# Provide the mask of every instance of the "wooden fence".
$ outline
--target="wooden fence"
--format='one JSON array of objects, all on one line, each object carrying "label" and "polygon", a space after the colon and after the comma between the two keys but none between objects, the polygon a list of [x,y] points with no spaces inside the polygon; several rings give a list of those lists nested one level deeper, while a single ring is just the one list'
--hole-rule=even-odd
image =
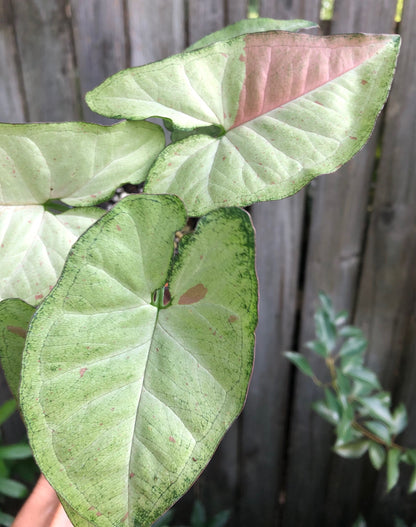
[{"label": "wooden fence", "polygon": [[[261,294],[255,370],[245,411],[229,432],[204,475],[177,507],[178,519],[197,494],[212,512],[231,507],[233,526],[248,527],[313,527],[350,526],[361,511],[370,526],[393,526],[395,516],[416,521],[416,498],[406,495],[406,477],[391,494],[385,495],[385,474],[378,475],[365,460],[344,460],[331,454],[332,433],[328,425],[312,412],[309,405],[319,395],[311,381],[295,373],[281,353],[288,348],[308,351],[300,346],[313,336],[313,317],[319,289],[330,294],[337,308],[350,310],[353,322],[361,327],[369,338],[368,364],[377,372],[384,386],[408,406],[410,423],[402,443],[416,446],[416,130],[416,0],[404,0],[403,18],[398,28],[394,21],[396,0],[336,0],[333,19],[327,30],[332,33],[363,32],[402,33],[403,45],[396,78],[389,102],[368,145],[338,173],[316,179],[307,190],[285,200],[255,205],[252,212],[257,230],[258,269]],[[140,65],[180,51],[204,35],[247,16],[248,0],[0,0],[0,120],[5,122],[83,120],[105,122],[87,109],[81,96],[111,74],[130,65]],[[298,18],[319,21],[320,0],[261,0],[260,15],[283,19]],[[16,421],[8,436],[18,434]],[[2,396],[7,398],[3,384]]]}]

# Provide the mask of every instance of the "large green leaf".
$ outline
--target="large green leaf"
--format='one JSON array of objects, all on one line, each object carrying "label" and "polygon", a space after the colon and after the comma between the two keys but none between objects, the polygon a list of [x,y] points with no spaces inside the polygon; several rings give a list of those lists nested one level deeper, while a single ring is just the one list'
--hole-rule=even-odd
[{"label": "large green leaf", "polygon": [[298,31],[302,29],[308,29],[317,27],[316,23],[304,20],[294,19],[296,20],[278,20],[267,18],[257,18],[253,19],[245,19],[237,22],[208,35],[199,40],[187,48],[187,51],[191,51],[197,49],[210,45],[219,41],[233,38],[248,33],[262,32],[274,30],[291,31]]},{"label": "large green leaf", "polygon": [[177,194],[183,200],[190,215],[200,215],[214,208],[231,205],[247,205],[253,202],[284,198],[296,192],[317,175],[334,171],[360,150],[368,138],[389,91],[400,43],[398,35],[345,35],[320,37],[278,31],[245,35],[193,51],[177,55],[156,63],[119,72],[87,95],[87,102],[92,109],[107,116],[141,119],[156,115],[172,122],[173,127],[184,130],[201,129],[201,135],[193,135],[169,146],[164,150],[151,170],[145,191]]},{"label": "large green leaf", "polygon": [[[137,195],[124,200],[86,232],[74,246],[57,285],[38,309],[28,334],[22,374],[21,403],[35,455],[42,470],[65,501],[86,520],[98,526],[149,525],[189,487],[207,463],[222,436],[242,408],[252,367],[257,298],[257,284],[254,266],[254,234],[248,215],[240,209],[219,209],[201,219],[195,232],[181,240],[177,257],[172,261],[174,232],[183,227],[186,216],[182,203],[174,196]],[[163,289],[169,281],[170,304]]]},{"label": "large green leaf", "polygon": [[[137,183],[143,180],[149,168],[164,145],[164,137],[160,128],[150,123],[138,123],[127,122],[109,127],[83,123],[50,123],[15,125],[0,124],[0,299],[17,297],[34,305],[38,303],[55,283],[71,246],[81,233],[103,214],[102,209],[86,207],[106,200],[118,186],[127,182]],[[44,208],[49,200],[61,200],[70,206],[83,207],[60,215],[53,215]]]},{"label": "large green leaf", "polygon": [[22,356],[26,336],[30,321],[35,311],[33,307],[18,299],[8,299],[0,302],[0,357],[5,376],[11,391],[17,401],[19,398],[19,390],[21,370]]}]

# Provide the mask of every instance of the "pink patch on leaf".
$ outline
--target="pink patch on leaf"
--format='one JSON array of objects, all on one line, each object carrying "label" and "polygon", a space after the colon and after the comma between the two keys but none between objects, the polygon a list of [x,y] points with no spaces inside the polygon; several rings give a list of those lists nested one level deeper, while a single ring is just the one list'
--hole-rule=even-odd
[{"label": "pink patch on leaf", "polygon": [[83,367],[85,368],[81,368],[79,372],[80,373],[80,377],[82,378],[87,370],[89,368]]},{"label": "pink patch on leaf", "polygon": [[120,231],[121,231],[121,227],[118,225],[116,225],[117,230]]},{"label": "pink patch on leaf", "polygon": [[185,292],[180,298],[178,304],[181,305],[186,305],[193,304],[201,300],[205,297],[208,290],[204,285],[200,283],[192,287]]},{"label": "pink patch on leaf", "polygon": [[246,61],[246,74],[240,94],[239,107],[232,129],[302,96],[352,70],[372,57],[391,40],[390,36],[361,35],[357,36],[342,35],[322,37],[284,32],[286,33],[249,34],[245,38],[245,56],[241,54],[240,59]]},{"label": "pink patch on leaf", "polygon": [[176,443],[176,441],[171,435],[169,438],[169,442],[174,443]]},{"label": "pink patch on leaf", "polygon": [[39,295],[35,295],[35,300],[41,300],[43,298],[43,294],[37,294]]}]

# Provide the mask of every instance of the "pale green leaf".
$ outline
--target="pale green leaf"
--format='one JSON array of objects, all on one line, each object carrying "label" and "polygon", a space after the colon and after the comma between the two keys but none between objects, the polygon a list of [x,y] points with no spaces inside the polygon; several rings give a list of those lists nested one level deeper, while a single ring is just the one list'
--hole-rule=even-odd
[{"label": "pale green leaf", "polygon": [[[148,526],[184,493],[208,462],[224,433],[242,409],[253,362],[254,331],[257,320],[257,284],[254,266],[254,233],[248,216],[242,209],[219,209],[201,219],[194,234],[183,237],[173,263],[174,235],[185,223],[186,213],[179,199],[173,196],[153,196],[140,194],[123,200],[84,234],[73,247],[57,286],[38,309],[28,333],[22,373],[21,402],[35,456],[41,468],[59,494],[81,517],[99,527],[122,524]],[[163,291],[167,281],[172,301],[165,306]]]},{"label": "pale green leaf", "polygon": [[315,324],[315,329],[317,338],[323,343],[325,347],[330,354],[334,349],[336,344],[336,329],[335,324],[333,319],[327,311],[323,309],[319,309],[315,314],[314,318]]},{"label": "pale green leaf", "polygon": [[370,460],[372,464],[376,470],[380,470],[384,463],[386,458],[386,453],[385,449],[381,445],[374,442],[371,442],[369,446],[369,450],[368,451]]},{"label": "pale green leaf", "polygon": [[289,359],[301,372],[308,376],[312,377],[315,375],[314,374],[310,365],[306,357],[302,355],[300,353],[292,352],[287,351],[289,352],[284,352],[285,357]]},{"label": "pale green leaf", "polygon": [[26,335],[30,320],[34,314],[35,308],[18,299],[8,299],[0,302],[0,358],[6,379],[12,393],[17,401],[19,397],[19,391],[22,357]]},{"label": "pale green leaf", "polygon": [[164,146],[164,135],[159,126],[147,122],[139,123],[125,122],[110,126],[103,126],[87,123],[67,122],[65,123],[10,124],[0,124],[0,205],[20,206],[29,205],[42,205],[52,199],[58,199],[72,206],[89,206],[105,201],[114,193],[115,189],[125,183],[138,183],[143,181],[152,163]]},{"label": "pale green leaf", "polygon": [[388,452],[387,457],[387,493],[397,484],[399,477],[399,466],[401,451],[395,448],[391,448]]},{"label": "pale green leaf", "polygon": [[251,33],[275,30],[291,31],[294,32],[303,29],[308,29],[318,27],[316,23],[303,20],[278,20],[267,18],[263,18],[259,17],[254,19],[245,19],[230,25],[206,36],[196,42],[187,48],[187,51],[191,51],[197,49],[207,46],[219,41],[233,38],[244,34]]},{"label": "pale green leaf", "polygon": [[83,207],[104,201],[113,194],[116,188],[126,182],[137,183],[143,180],[154,160],[164,145],[164,137],[160,128],[150,123],[130,123],[126,122],[109,127],[84,123],[49,123],[14,125],[0,124],[0,298],[19,298],[33,305],[38,304],[56,282],[70,248],[79,235],[103,214],[103,210],[90,207],[55,215],[48,212],[50,200],[60,200],[71,206]]},{"label": "pale green leaf", "polygon": [[[394,70],[399,46],[399,36],[345,35],[322,37],[278,31],[245,35],[196,50],[180,54],[152,64],[119,72],[87,95],[87,102],[93,110],[107,116],[140,119],[156,116],[172,121],[174,128],[190,130],[200,128],[202,132],[168,146],[157,159],[150,172],[145,191],[151,193],[172,193],[182,198],[190,215],[197,216],[215,208],[284,198],[295,193],[319,174],[333,172],[360,150],[367,140],[387,96]],[[218,137],[205,136],[204,127],[218,127]]]},{"label": "pale green leaf", "polygon": [[334,452],[343,457],[348,458],[358,458],[362,456],[367,450],[369,446],[369,441],[365,439],[361,439],[348,443],[337,443],[333,448]]},{"label": "pale green leaf", "polygon": [[374,389],[381,389],[381,386],[375,373],[371,370],[367,368],[360,366],[357,367],[348,365],[350,367],[343,368],[343,372],[347,374],[354,379],[360,381],[369,385]]},{"label": "pale green leaf", "polygon": [[358,337],[362,338],[363,336],[362,330],[356,327],[352,326],[345,326],[339,329],[339,335],[345,337],[349,338],[350,337]]},{"label": "pale green leaf", "polygon": [[10,298],[19,298],[32,305],[37,305],[49,292],[55,284],[59,276],[68,253],[72,245],[81,234],[105,212],[101,209],[94,207],[72,209],[62,214],[54,215],[46,211],[42,205],[0,206],[0,259],[2,263],[0,267],[0,300]]}]

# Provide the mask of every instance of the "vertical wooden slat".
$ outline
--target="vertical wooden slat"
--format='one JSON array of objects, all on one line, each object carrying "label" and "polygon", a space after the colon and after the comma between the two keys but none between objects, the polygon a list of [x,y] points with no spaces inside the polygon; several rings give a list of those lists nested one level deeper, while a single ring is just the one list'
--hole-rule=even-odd
[{"label": "vertical wooden slat", "polygon": [[188,20],[189,44],[191,44],[208,34],[218,30],[222,28],[226,21],[226,15],[223,0],[206,0],[202,1],[196,0],[189,0],[188,15],[189,16]]},{"label": "vertical wooden slat", "polygon": [[109,76],[126,67],[126,46],[124,30],[124,16],[122,0],[90,0],[86,2],[82,0],[71,0],[71,6],[74,38],[83,104],[83,119],[90,122],[108,123],[108,120],[92,112],[84,102],[85,93],[96,86]]},{"label": "vertical wooden slat", "polygon": [[0,122],[14,122],[16,123],[25,121],[24,108],[24,95],[19,77],[21,72],[19,73],[17,59],[18,59],[15,41],[13,14],[12,8],[10,0],[0,0],[0,80],[1,84],[0,95]]},{"label": "vertical wooden slat", "polygon": [[78,85],[74,60],[69,5],[65,0],[28,0],[24,2],[13,0],[13,7],[16,19],[16,29],[18,46],[22,67],[24,83],[28,104],[30,121],[55,121],[79,119],[81,114]]},{"label": "vertical wooden slat", "polygon": [[[256,335],[256,357],[254,371],[242,422],[241,514],[239,526],[262,526],[279,525],[285,496],[285,464],[286,436],[288,421],[288,402],[290,383],[289,364],[282,356],[282,352],[292,347],[296,322],[299,269],[301,258],[301,248],[305,192],[281,201],[255,205],[251,208],[257,233],[257,268],[260,286],[259,323]],[[319,0],[289,6],[284,2],[262,2],[260,15],[278,18],[300,18],[305,11],[319,13]]]},{"label": "vertical wooden slat", "polygon": [[[377,180],[377,185],[364,260],[363,274],[360,284],[358,305],[356,319],[369,337],[368,363],[378,373],[384,387],[395,392],[398,402],[403,398],[410,407],[410,425],[403,437],[403,443],[414,447],[416,427],[415,390],[414,373],[416,369],[415,353],[416,313],[416,156],[415,148],[416,140],[416,50],[414,44],[416,36],[416,4],[412,1],[405,1],[401,25],[402,45],[397,72],[386,115],[386,123],[383,136],[382,153]],[[394,515],[407,514],[407,521],[414,521],[416,514],[414,495],[406,498],[406,485],[408,481],[403,479],[397,491],[386,497],[383,491],[384,483],[380,481],[378,495],[372,501],[370,518],[381,525]]]},{"label": "vertical wooden slat", "polygon": [[131,52],[131,66],[138,66],[161,59],[184,50],[186,46],[185,15],[185,0],[127,0],[128,10],[127,15]]},{"label": "vertical wooden slat", "polygon": [[[318,292],[322,290],[330,295],[337,309],[346,309],[352,311],[356,297],[356,289],[360,267],[362,245],[365,233],[368,193],[374,163],[377,134],[374,134],[368,145],[351,161],[337,173],[321,177],[313,184],[311,218],[305,276],[305,282],[299,344],[303,344],[314,337],[313,314],[317,306]],[[309,378],[296,374],[295,394],[290,439],[287,498],[284,525],[348,525],[353,522],[354,508],[360,487],[359,482],[353,473],[357,467],[342,461],[331,454],[333,435],[330,427],[318,416],[313,413],[310,407],[312,401],[322,396]],[[387,1],[371,0],[364,4],[360,1],[336,2],[331,33],[358,32],[390,32],[393,26],[395,4]],[[319,377],[323,377],[326,368],[321,360],[303,348]],[[354,483],[342,476],[350,470]]]},{"label": "vertical wooden slat", "polygon": [[225,0],[225,19],[226,17],[225,23],[230,24],[234,23],[247,17],[248,5],[248,0]]},{"label": "vertical wooden slat", "polygon": [[260,0],[260,4],[261,16],[282,19],[291,19],[296,18],[318,22],[319,20],[320,2],[313,0]]}]

